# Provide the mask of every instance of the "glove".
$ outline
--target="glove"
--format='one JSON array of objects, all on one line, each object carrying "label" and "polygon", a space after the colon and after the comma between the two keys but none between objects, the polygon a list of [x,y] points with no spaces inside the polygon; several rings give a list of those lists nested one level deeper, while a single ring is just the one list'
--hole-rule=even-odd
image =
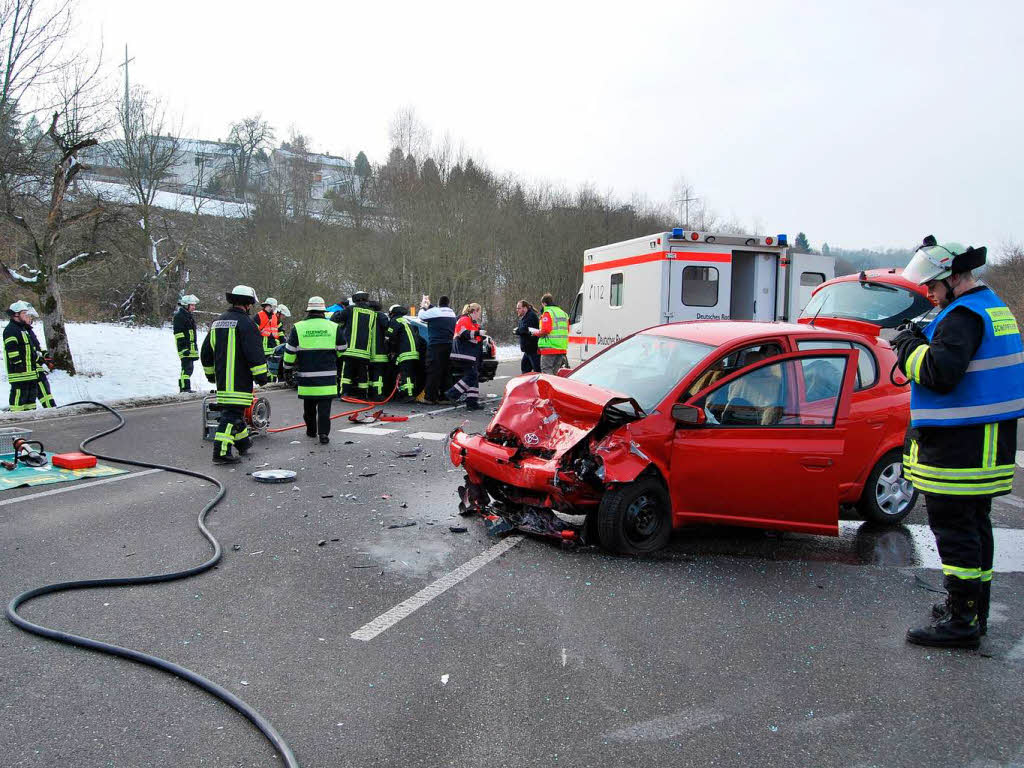
[{"label": "glove", "polygon": [[51,372],[55,369],[55,361],[50,357],[44,357],[43,362]]},{"label": "glove", "polygon": [[256,383],[261,386],[265,386],[268,382],[268,374],[263,374],[255,377]]},{"label": "glove", "polygon": [[892,341],[892,346],[898,350],[904,346],[927,340],[922,331],[914,324],[909,324],[905,323],[898,328],[899,332]]}]

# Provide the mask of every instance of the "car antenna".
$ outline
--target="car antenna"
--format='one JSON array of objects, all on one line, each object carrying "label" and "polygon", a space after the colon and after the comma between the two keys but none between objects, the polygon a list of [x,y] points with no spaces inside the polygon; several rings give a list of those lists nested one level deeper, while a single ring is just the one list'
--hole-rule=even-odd
[{"label": "car antenna", "polygon": [[815,315],[809,323],[810,327],[814,327],[814,324],[820,314],[823,310],[825,305],[827,304],[829,299],[831,298],[831,293],[822,303]]}]

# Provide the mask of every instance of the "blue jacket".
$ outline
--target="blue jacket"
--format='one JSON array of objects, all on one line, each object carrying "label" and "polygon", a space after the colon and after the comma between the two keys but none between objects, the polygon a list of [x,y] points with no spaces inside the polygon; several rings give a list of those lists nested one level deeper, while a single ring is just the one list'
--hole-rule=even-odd
[{"label": "blue jacket", "polygon": [[453,310],[449,307],[432,307],[419,313],[418,317],[426,323],[428,331],[428,342],[429,346],[440,345],[451,345],[453,339],[457,318]]}]

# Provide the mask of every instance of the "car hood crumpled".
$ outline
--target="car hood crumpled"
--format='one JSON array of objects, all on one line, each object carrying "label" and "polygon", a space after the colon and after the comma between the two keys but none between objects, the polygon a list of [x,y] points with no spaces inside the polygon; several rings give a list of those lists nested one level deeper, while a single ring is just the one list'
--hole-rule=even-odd
[{"label": "car hood crumpled", "polygon": [[630,404],[639,416],[643,413],[636,401],[622,394],[569,379],[542,374],[523,376],[511,382],[503,401],[488,429],[488,436],[499,434],[503,431],[514,436],[526,450],[553,451],[556,457],[568,451],[597,427],[606,417],[608,407],[624,403]]}]

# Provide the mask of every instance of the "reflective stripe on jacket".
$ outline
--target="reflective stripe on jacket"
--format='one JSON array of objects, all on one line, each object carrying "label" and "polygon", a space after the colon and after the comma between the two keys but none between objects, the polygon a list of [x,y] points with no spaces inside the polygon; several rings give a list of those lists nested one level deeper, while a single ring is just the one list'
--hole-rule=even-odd
[{"label": "reflective stripe on jacket", "polygon": [[451,360],[477,363],[481,355],[481,341],[480,326],[473,321],[469,315],[463,315],[457,321],[452,344]]},{"label": "reflective stripe on jacket", "polygon": [[173,317],[173,330],[177,352],[180,359],[199,359],[196,334],[196,325],[193,314],[184,307],[179,307]]},{"label": "reflective stripe on jacket", "polygon": [[262,339],[262,347],[266,356],[271,355],[277,346],[280,333],[279,329],[278,314],[275,312],[268,316],[264,310],[260,310],[256,316],[256,322],[259,328]]},{"label": "reflective stripe on jacket", "polygon": [[565,354],[568,346],[569,326],[569,318],[567,313],[557,306],[546,306],[541,317],[542,328],[544,324],[544,316],[550,316],[551,329],[548,334],[540,336],[538,340],[538,347],[540,354]]},{"label": "reflective stripe on jacket", "polygon": [[925,337],[930,341],[939,325],[950,312],[958,308],[968,309],[981,318],[984,328],[982,340],[964,375],[949,393],[941,393],[920,384],[920,369],[930,346],[921,343],[907,358],[906,371],[911,381],[911,427],[948,427],[993,423],[1024,416],[1024,348],[1017,323],[1010,311],[993,291],[986,289],[964,294],[949,304],[924,330]]},{"label": "reflective stripe on jacket", "polygon": [[377,312],[365,305],[354,305],[344,309],[344,321],[346,349],[344,353],[344,357],[371,360],[376,334]]},{"label": "reflective stripe on jacket", "polygon": [[34,336],[27,327],[12,319],[6,327],[3,333],[4,349],[7,377],[10,384],[37,380],[40,372],[37,362],[37,358],[41,357],[41,351],[38,347]]},{"label": "reflective stripe on jacket", "polygon": [[216,398],[219,405],[251,406],[253,398],[252,392],[254,381],[265,381],[268,371],[261,343],[261,335],[256,325],[244,311],[232,307],[213,323],[202,345],[200,359],[207,377],[213,377],[216,382]]},{"label": "reflective stripe on jacket", "polygon": [[338,361],[344,349],[344,329],[322,316],[315,315],[295,324],[285,347],[283,362],[285,369],[294,367],[299,399],[333,397],[338,394]]}]

